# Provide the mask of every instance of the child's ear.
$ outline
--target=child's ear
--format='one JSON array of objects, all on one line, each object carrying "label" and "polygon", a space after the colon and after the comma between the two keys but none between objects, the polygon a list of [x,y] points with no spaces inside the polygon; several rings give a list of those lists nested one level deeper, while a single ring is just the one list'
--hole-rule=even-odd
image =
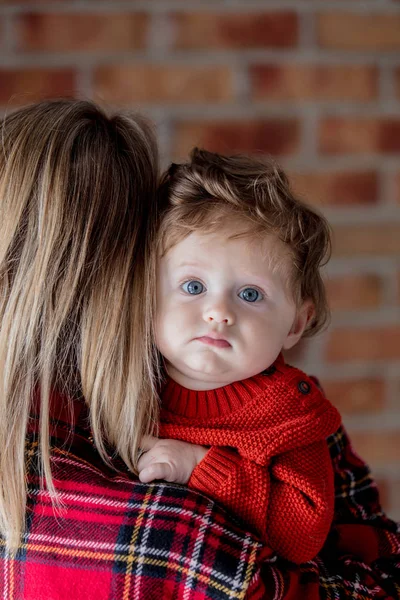
[{"label": "child's ear", "polygon": [[311,300],[306,300],[297,311],[292,327],[283,345],[283,349],[287,350],[291,348],[299,341],[308,325],[314,316],[315,313],[314,306]]}]

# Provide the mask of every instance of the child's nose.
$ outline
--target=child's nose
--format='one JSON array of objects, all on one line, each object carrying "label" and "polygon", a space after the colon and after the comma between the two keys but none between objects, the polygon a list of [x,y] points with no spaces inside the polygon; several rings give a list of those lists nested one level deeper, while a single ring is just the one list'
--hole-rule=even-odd
[{"label": "child's nose", "polygon": [[206,322],[211,323],[224,323],[228,325],[232,325],[234,323],[235,319],[234,313],[230,306],[226,303],[218,303],[205,309],[203,314],[203,318]]}]

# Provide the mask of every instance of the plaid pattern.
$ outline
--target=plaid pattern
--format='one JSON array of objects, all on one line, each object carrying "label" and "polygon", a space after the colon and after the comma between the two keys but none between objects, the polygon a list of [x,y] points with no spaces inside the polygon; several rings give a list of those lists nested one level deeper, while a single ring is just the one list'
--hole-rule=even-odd
[{"label": "plaid pattern", "polygon": [[294,599],[321,600],[342,600],[346,599],[367,600],[398,600],[400,596],[400,526],[386,517],[380,507],[378,490],[365,463],[356,455],[342,426],[328,441],[335,474],[335,520],[324,548],[314,560],[297,566],[277,558],[265,562],[262,567],[262,577],[267,592],[258,592],[255,584],[247,596],[273,600]]},{"label": "plaid pattern", "polygon": [[34,432],[28,441],[29,505],[26,536],[15,557],[6,556],[3,543],[0,548],[0,596],[6,600],[127,600],[131,599],[158,600],[178,599],[197,600],[240,598],[255,600],[341,600],[352,598],[357,600],[400,599],[400,529],[381,512],[377,490],[366,466],[354,453],[343,428],[328,439],[336,480],[336,511],[335,522],[324,548],[315,560],[298,566],[277,557],[265,558],[263,546],[252,536],[233,524],[226,514],[205,497],[180,486],[168,484],[146,485],[107,468],[100,459],[91,442],[82,405],[76,404],[76,425],[72,428],[61,411],[53,431],[53,472],[62,503],[58,513],[54,514],[48,492],[41,490],[37,472],[37,448]]},{"label": "plaid pattern", "polygon": [[[174,485],[146,485],[98,467],[64,449],[54,448],[53,471],[62,506],[54,516],[49,493],[40,489],[39,480],[31,468],[29,487],[29,516],[27,533],[15,559],[5,556],[3,543],[1,597],[5,599],[45,600],[101,600],[141,598],[158,600],[172,598],[228,600],[244,598],[249,583],[255,572],[259,544],[247,534],[227,525],[225,514],[204,497]],[[28,450],[33,466],[36,456],[36,442],[31,442]]]}]

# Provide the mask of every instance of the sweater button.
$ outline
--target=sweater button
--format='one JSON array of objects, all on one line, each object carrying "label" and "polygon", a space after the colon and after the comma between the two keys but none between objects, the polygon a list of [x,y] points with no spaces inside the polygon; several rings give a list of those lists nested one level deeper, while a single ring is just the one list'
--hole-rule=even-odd
[{"label": "sweater button", "polygon": [[310,393],[311,389],[311,387],[309,383],[305,381],[300,381],[297,386],[299,391],[304,395],[306,395]]}]

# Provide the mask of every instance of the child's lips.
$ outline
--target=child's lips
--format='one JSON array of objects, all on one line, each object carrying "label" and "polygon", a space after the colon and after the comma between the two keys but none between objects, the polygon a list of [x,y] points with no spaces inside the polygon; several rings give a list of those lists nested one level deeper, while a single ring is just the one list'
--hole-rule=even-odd
[{"label": "child's lips", "polygon": [[206,344],[214,346],[223,348],[227,347],[231,347],[231,345],[227,340],[223,339],[218,339],[207,336],[203,336],[201,337],[195,338],[196,340]]}]

